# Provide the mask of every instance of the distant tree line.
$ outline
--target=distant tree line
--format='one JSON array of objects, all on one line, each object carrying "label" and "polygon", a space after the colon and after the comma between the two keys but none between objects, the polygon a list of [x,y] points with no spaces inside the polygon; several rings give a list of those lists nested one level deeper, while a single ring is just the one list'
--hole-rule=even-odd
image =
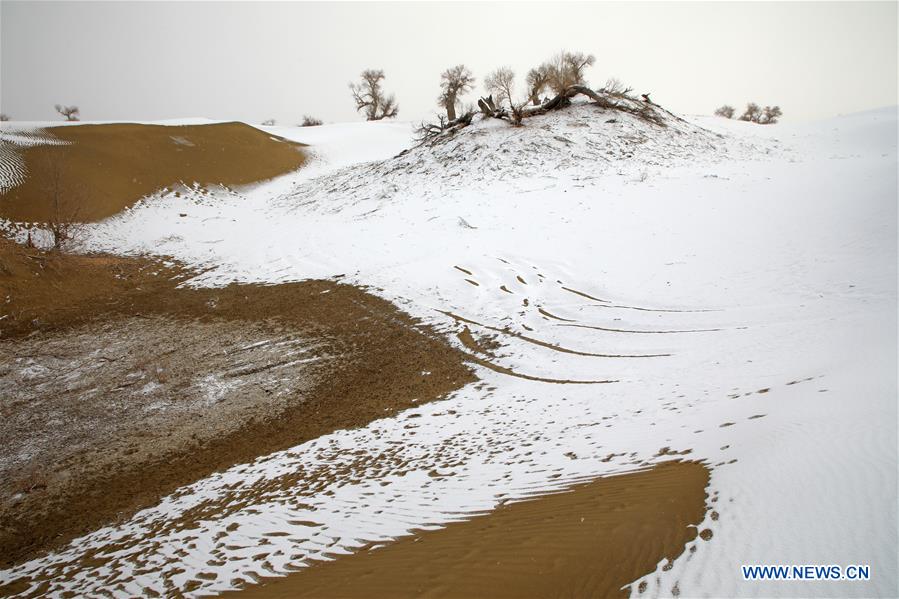
[{"label": "distant tree line", "polygon": [[[308,115],[304,115],[302,122],[297,126],[301,127],[318,126],[323,124],[323,121],[314,117]],[[267,119],[260,124],[263,126],[276,126],[276,119]]]},{"label": "distant tree line", "polygon": [[[738,118],[738,120],[760,124],[776,124],[782,115],[782,111],[779,106],[766,106],[763,108],[754,102],[750,102],[743,113]],[[724,105],[715,110],[714,115],[729,119],[733,119],[736,113],[735,108],[728,105]]]},{"label": "distant tree line", "polygon": [[[516,75],[510,66],[501,66],[487,74],[483,83],[488,95],[477,100],[477,108],[486,115],[507,119],[518,125],[524,116],[554,100],[563,105],[576,94],[597,95],[587,85],[585,71],[597,61],[593,54],[563,50],[544,62],[528,70],[525,75],[523,93],[516,98]],[[357,111],[363,114],[368,122],[398,117],[399,107],[394,94],[384,91],[385,70],[371,68],[361,72],[358,81],[348,84]],[[443,124],[452,123],[460,119],[467,120],[476,112],[475,104],[462,105],[463,98],[475,88],[476,78],[467,65],[459,64],[443,70],[440,76],[437,104],[446,114],[440,117]],[[761,109],[751,103],[741,119],[773,124],[781,114],[778,106]],[[599,92],[607,96],[631,99],[632,88],[624,86],[619,80],[611,78]],[[77,121],[80,117],[79,107],[56,105],[55,110],[68,121]],[[323,124],[321,120],[305,114],[300,126],[317,126]],[[715,113],[733,119],[734,109],[725,105]],[[262,121],[262,126],[275,126],[275,119]],[[652,104],[647,93],[641,99],[646,104]],[[546,97],[549,91],[554,97]],[[650,116],[644,111],[643,116]]]}]

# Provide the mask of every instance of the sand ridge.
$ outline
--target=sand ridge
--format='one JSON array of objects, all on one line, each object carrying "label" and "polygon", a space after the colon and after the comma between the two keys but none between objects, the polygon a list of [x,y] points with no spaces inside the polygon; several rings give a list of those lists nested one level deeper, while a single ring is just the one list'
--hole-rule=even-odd
[{"label": "sand ridge", "polygon": [[702,463],[671,461],[639,471],[601,478],[557,493],[500,506],[495,511],[432,531],[420,532],[383,546],[371,548],[327,562],[316,562],[286,577],[265,580],[263,584],[225,595],[268,599],[294,597],[339,598],[470,597],[512,598],[531,597],[628,597],[628,584],[653,571],[659,562],[675,560],[699,533],[697,526],[705,517],[709,471]]},{"label": "sand ridge", "polygon": [[46,222],[52,215],[48,182],[58,175],[64,194],[63,220],[93,222],[115,214],[158,190],[184,184],[235,186],[251,184],[278,176],[300,168],[306,160],[303,145],[265,132],[243,123],[231,122],[200,125],[90,124],[46,128],[39,133],[57,143],[36,143],[14,147],[8,142],[0,143],[0,161],[8,167],[0,173],[11,180],[12,186],[0,186],[0,217],[19,222]]}]

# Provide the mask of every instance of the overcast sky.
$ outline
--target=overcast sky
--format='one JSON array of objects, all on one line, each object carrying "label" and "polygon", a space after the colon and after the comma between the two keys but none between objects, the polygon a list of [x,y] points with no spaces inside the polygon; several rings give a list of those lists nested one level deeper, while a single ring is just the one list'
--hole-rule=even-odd
[{"label": "overcast sky", "polygon": [[385,69],[387,90],[396,93],[402,120],[417,120],[434,116],[440,71],[461,62],[473,69],[479,83],[496,66],[511,65],[521,82],[525,71],[563,48],[596,54],[596,65],[588,71],[588,81],[596,88],[613,75],[666,107],[680,113],[709,113],[725,102],[741,108],[748,101],[782,106],[786,120],[805,120],[897,104],[897,4],[893,2],[706,2],[554,3],[221,2],[53,2],[1,0],[0,11],[0,110],[18,120],[55,120],[54,103],[77,104],[85,120],[160,119],[198,116],[256,122],[269,118],[291,125],[308,113],[328,121],[360,120],[346,85],[366,67]]}]

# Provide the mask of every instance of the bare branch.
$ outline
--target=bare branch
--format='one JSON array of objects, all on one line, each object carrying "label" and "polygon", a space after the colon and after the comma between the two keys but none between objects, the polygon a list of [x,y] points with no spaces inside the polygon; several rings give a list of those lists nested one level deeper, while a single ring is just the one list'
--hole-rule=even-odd
[{"label": "bare branch", "polygon": [[633,88],[624,85],[619,79],[613,77],[608,79],[604,87],[599,90],[601,93],[624,98],[630,98]]}]

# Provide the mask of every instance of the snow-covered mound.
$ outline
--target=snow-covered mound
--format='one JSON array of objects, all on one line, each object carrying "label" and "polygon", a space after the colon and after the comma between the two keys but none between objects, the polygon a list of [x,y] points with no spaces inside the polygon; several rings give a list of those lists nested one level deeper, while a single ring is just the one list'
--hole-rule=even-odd
[{"label": "snow-covered mound", "polygon": [[498,184],[515,191],[527,190],[533,184],[543,187],[557,179],[564,178],[586,184],[609,173],[642,175],[648,170],[702,163],[709,164],[732,158],[748,159],[768,154],[780,144],[769,139],[736,137],[714,132],[657,108],[655,122],[632,113],[598,106],[594,103],[578,102],[566,108],[525,119],[523,126],[516,127],[503,120],[476,116],[472,124],[455,133],[428,140],[387,159],[342,169],[299,186],[284,200],[334,212],[354,204],[364,212],[376,211],[381,203],[392,201],[397,194],[419,198],[440,195],[450,191],[495,189]]}]

